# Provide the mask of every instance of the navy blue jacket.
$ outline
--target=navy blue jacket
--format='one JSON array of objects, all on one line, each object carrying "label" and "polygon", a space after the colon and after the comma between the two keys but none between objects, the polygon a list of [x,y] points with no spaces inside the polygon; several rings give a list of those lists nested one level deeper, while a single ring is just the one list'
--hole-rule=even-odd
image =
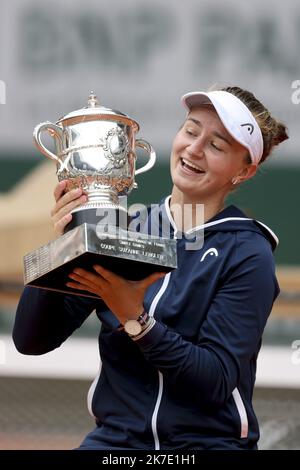
[{"label": "navy blue jacket", "polygon": [[[233,206],[228,207],[204,225],[185,235],[177,233],[169,210],[168,197],[160,207],[159,224],[169,227],[172,236],[177,238],[178,268],[155,283],[147,290],[144,302],[145,309],[157,320],[149,332],[134,340],[118,329],[119,323],[115,316],[96,299],[62,294],[34,288],[25,288],[18,306],[13,335],[16,348],[24,354],[43,354],[56,348],[78,328],[95,308],[101,323],[99,345],[102,367],[89,392],[90,408],[96,419],[96,427],[84,440],[81,448],[117,449],[255,449],[259,436],[259,427],[252,406],[252,397],[256,371],[256,362],[266,321],[279,290],[276,278],[272,251],[278,243],[275,235],[264,225],[246,217],[240,210]],[[204,233],[203,246],[187,250],[187,241],[190,245],[194,240],[186,237]]]}]

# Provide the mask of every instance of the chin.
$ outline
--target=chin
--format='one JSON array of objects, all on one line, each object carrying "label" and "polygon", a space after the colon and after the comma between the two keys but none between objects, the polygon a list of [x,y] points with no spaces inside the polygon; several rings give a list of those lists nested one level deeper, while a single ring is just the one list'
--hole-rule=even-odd
[{"label": "chin", "polygon": [[174,186],[177,188],[178,192],[179,191],[186,196],[194,200],[197,199],[201,199],[198,188],[196,189],[194,184],[192,185],[187,182],[183,182],[181,178],[172,178]]}]

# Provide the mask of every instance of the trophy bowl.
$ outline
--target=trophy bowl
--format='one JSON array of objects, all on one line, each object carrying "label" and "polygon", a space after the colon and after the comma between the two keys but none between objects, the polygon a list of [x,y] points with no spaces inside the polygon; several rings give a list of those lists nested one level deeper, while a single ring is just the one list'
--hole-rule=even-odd
[{"label": "trophy bowl", "polygon": [[[48,122],[41,123],[35,127],[33,135],[34,142],[40,151],[47,157],[55,161],[57,165],[57,173],[58,181],[67,180],[67,191],[78,188],[82,189],[87,195],[87,202],[71,212],[74,220],[67,230],[84,222],[97,222],[91,218],[97,214],[89,209],[109,208],[123,210],[118,197],[129,194],[136,185],[134,176],[150,170],[155,163],[156,155],[152,146],[143,139],[136,139],[135,135],[139,129],[138,123],[128,116],[118,111],[101,106],[95,94],[91,92],[86,107],[72,112],[59,119],[55,124]],[[135,169],[136,155],[136,146],[143,149],[149,154],[149,159],[145,166]],[[54,139],[56,153],[53,153],[45,147],[42,141],[42,134],[46,130]]]}]

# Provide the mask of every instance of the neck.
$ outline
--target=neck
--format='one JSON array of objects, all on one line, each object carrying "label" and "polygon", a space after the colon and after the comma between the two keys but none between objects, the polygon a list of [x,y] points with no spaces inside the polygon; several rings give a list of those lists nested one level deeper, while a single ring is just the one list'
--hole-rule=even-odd
[{"label": "neck", "polygon": [[224,207],[224,200],[198,200],[196,201],[188,197],[180,191],[174,186],[171,194],[170,207],[171,213],[178,230],[186,232],[197,226],[199,226],[205,223],[221,211]]}]

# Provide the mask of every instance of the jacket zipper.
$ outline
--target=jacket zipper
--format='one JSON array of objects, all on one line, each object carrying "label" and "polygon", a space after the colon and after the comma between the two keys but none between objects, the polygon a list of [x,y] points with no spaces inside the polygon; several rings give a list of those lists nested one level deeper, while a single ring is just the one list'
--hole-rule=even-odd
[{"label": "jacket zipper", "polygon": [[240,434],[240,438],[247,438],[248,436],[248,420],[246,410],[239,391],[238,388],[235,388],[232,393],[233,398],[239,415],[240,421],[240,427],[241,431]]},{"label": "jacket zipper", "polygon": [[102,367],[102,362],[100,357],[100,362],[98,375],[95,378],[89,388],[87,396],[87,407],[90,415],[94,418],[96,418],[96,417],[93,411],[93,400],[95,392],[100,376]]},{"label": "jacket zipper", "polygon": [[153,413],[151,423],[152,430],[154,441],[155,446],[155,450],[160,450],[160,444],[158,436],[157,427],[157,417],[162,397],[163,389],[163,376],[162,374],[159,370],[158,372],[159,388],[157,397],[156,402]]},{"label": "jacket zipper", "polygon": [[[160,450],[160,444],[158,435],[157,424],[157,418],[160,405],[162,399],[163,389],[163,377],[162,373],[158,370],[158,384],[159,384],[157,397],[151,421],[151,425],[153,437],[154,438],[155,450]],[[161,287],[154,298],[151,304],[149,311],[149,316],[154,316],[155,311],[158,303],[168,286],[170,279],[171,273],[168,273],[165,277],[163,283]]]}]

